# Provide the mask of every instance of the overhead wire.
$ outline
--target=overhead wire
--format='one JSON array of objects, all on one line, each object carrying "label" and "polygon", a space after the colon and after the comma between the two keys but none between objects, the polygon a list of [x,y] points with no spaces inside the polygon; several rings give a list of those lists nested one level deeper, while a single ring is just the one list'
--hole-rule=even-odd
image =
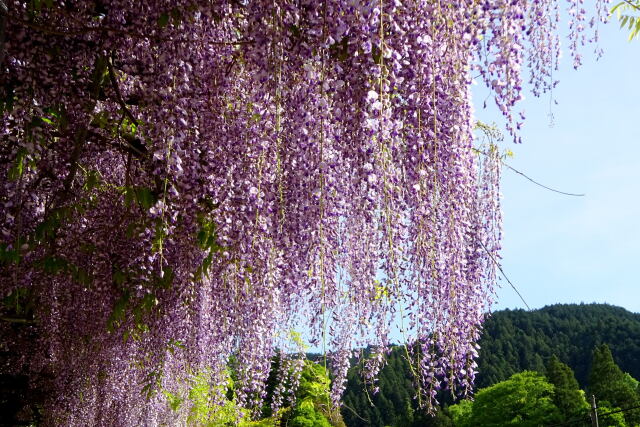
[{"label": "overhead wire", "polygon": [[[547,427],[552,427],[569,425],[574,424],[581,421],[585,421],[585,419],[590,420],[590,415],[586,415],[578,418],[575,418],[571,420],[560,423],[548,425]],[[597,416],[599,417],[603,417],[611,415],[617,413],[625,412],[640,408],[640,405],[634,406],[622,409],[618,409],[604,413],[598,413]]]}]

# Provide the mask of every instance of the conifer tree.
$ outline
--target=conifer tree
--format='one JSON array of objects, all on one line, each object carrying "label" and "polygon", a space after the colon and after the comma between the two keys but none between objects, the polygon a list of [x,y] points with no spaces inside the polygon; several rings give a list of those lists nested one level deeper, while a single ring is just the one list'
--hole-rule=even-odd
[{"label": "conifer tree", "polygon": [[[627,380],[625,380],[625,375],[615,362],[608,345],[602,344],[594,349],[593,358],[589,379],[589,393],[595,395],[598,401],[608,401],[612,406],[624,409],[640,406],[640,399]],[[640,409],[630,410],[625,412],[625,419],[629,425],[635,425],[640,424]]]},{"label": "conifer tree", "polygon": [[580,389],[572,369],[567,365],[561,362],[557,356],[553,355],[548,362],[546,368],[546,374],[548,381],[554,385],[554,402],[559,409],[566,420],[570,419],[582,414],[586,414],[589,407],[583,393]]}]

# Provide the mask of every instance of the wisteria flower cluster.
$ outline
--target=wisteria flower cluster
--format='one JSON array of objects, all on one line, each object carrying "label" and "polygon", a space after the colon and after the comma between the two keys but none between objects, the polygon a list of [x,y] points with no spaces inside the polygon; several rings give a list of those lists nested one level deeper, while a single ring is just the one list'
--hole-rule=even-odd
[{"label": "wisteria flower cluster", "polygon": [[[462,395],[471,391],[480,324],[492,298],[500,245],[499,156],[495,150],[480,157],[474,152],[469,84],[476,73],[490,86],[514,136],[520,124],[512,109],[521,97],[524,68],[530,69],[535,92],[551,89],[560,46],[555,32],[560,4],[553,0],[154,0],[131,2],[120,0],[8,0],[0,78],[0,225],[0,281],[2,346],[11,356],[3,372],[28,375],[34,389],[46,390],[45,421],[47,425],[178,425],[188,417],[188,406],[168,408],[163,390],[178,396],[189,375],[203,371],[223,385],[230,356],[238,367],[237,396],[242,405],[253,408],[262,401],[272,357],[285,347],[287,331],[297,329],[326,352],[334,372],[333,397],[339,400],[353,348],[369,344],[379,349],[367,363],[367,381],[373,385],[396,321],[408,342],[422,403],[429,406],[443,387]],[[580,0],[569,0],[571,47],[577,49],[589,19]]]}]

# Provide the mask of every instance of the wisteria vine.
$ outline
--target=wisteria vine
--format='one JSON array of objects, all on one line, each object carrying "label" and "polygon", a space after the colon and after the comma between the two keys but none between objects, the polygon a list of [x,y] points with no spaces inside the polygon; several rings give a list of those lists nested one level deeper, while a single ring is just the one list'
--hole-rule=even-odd
[{"label": "wisteria vine", "polygon": [[[44,412],[48,425],[173,425],[188,417],[188,407],[169,409],[162,390],[179,395],[190,374],[206,371],[221,385],[231,355],[238,369],[237,399],[252,408],[261,402],[273,355],[286,359],[284,338],[289,330],[304,329],[314,344],[327,350],[334,374],[333,397],[338,402],[353,349],[368,344],[380,350],[367,363],[367,382],[374,385],[395,320],[408,343],[422,403],[430,406],[443,387],[463,396],[472,390],[479,327],[492,300],[500,245],[499,154],[493,149],[479,157],[473,143],[473,116],[469,87],[475,73],[488,84],[514,138],[521,121],[513,107],[521,97],[524,67],[530,70],[534,92],[541,93],[555,86],[552,76],[560,52],[557,31],[560,3],[553,0],[346,0],[149,1],[133,3],[120,0],[7,1],[0,81],[2,128],[0,154],[1,181],[0,296],[4,297],[0,325],[3,349],[12,354],[2,372],[28,375],[34,389],[47,390]],[[577,65],[587,17],[580,0],[569,0],[570,47]],[[598,0],[595,20],[603,18],[605,0]]]}]

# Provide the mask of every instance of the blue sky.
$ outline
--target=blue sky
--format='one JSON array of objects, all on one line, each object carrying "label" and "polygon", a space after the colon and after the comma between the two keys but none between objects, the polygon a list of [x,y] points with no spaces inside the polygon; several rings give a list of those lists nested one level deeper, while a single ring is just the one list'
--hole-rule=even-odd
[{"label": "blue sky", "polygon": [[[583,48],[584,65],[576,71],[571,65],[571,60],[565,51],[557,76],[560,82],[553,94],[559,105],[553,105],[554,125],[550,126],[548,97],[536,98],[528,94],[522,103],[527,115],[522,144],[516,145],[506,139],[502,147],[511,149],[516,156],[509,161],[512,166],[544,184],[564,191],[587,194],[579,198],[560,195],[536,186],[511,171],[504,170],[502,184],[504,225],[503,256],[502,264],[506,273],[522,294],[532,309],[555,303],[604,302],[640,312],[640,93],[640,40],[628,42],[626,33],[613,21],[601,28],[600,45],[606,52],[597,62],[590,46]],[[495,309],[524,308],[524,303],[503,279]],[[484,122],[500,121],[500,115],[492,108],[482,110],[481,105],[488,92],[477,85],[473,92],[477,101],[476,117]]]}]

